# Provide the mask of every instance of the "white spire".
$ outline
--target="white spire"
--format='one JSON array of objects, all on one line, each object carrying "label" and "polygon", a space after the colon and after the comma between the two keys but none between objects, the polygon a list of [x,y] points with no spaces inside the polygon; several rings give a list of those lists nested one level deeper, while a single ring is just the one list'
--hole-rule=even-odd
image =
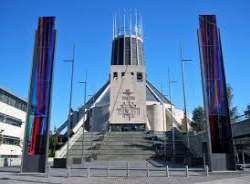
[{"label": "white spire", "polygon": [[124,8],[123,17],[123,33],[125,37],[126,34],[126,11]]},{"label": "white spire", "polygon": [[116,15],[115,13],[114,20],[114,35],[116,38],[117,34],[117,26],[116,19]]},{"label": "white spire", "polygon": [[112,24],[113,36],[112,34],[114,40],[115,36],[115,22],[114,17],[113,15],[113,20]]},{"label": "white spire", "polygon": [[143,34],[143,29],[142,16],[140,14],[140,35],[142,38]]},{"label": "white spire", "polygon": [[133,29],[132,26],[132,16],[130,12],[129,17],[129,33],[131,37],[133,31],[131,30]]},{"label": "white spire", "polygon": [[138,18],[137,9],[135,9],[135,31],[137,37],[138,35]]},{"label": "white spire", "polygon": [[117,14],[114,14],[113,19],[113,38],[116,38],[117,36],[128,35],[133,35],[137,37],[143,37],[143,32],[142,17],[141,15],[136,8],[134,9],[123,9],[120,11],[119,12],[117,17]]}]

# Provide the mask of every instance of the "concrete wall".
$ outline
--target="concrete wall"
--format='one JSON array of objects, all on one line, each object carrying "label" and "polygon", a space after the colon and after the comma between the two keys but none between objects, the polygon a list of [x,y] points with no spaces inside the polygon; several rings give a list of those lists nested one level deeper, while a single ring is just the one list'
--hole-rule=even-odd
[{"label": "concrete wall", "polygon": [[96,106],[91,109],[91,114],[92,114],[90,118],[90,131],[99,131],[106,130],[109,116],[109,105],[104,105],[106,106]]},{"label": "concrete wall", "polygon": [[247,135],[250,135],[250,119],[248,119],[235,123],[230,124],[232,125],[232,129],[233,137],[243,137]]},{"label": "concrete wall", "polygon": [[207,135],[208,136],[206,132],[201,132],[199,133],[194,135],[194,134],[189,136],[190,144],[190,149],[192,153],[195,157],[200,157],[200,159],[203,155],[202,145],[205,141],[206,142],[208,143],[208,139]]},{"label": "concrete wall", "polygon": [[[146,89],[145,70],[144,66],[139,66],[128,65],[130,66],[122,65],[112,65],[111,68],[111,76],[110,81],[111,79],[110,96],[110,124],[121,124],[134,123],[132,124],[139,123],[146,124],[147,119],[146,114]],[[138,72],[142,74],[142,80],[140,81],[137,80],[137,74]],[[115,73],[117,73],[117,77],[114,76]],[[123,77],[122,73],[125,73]]]},{"label": "concrete wall", "polygon": [[159,104],[155,104],[151,105],[148,105],[147,108],[147,116],[150,124],[151,130],[156,131],[164,131],[165,127],[164,123],[163,106]]}]

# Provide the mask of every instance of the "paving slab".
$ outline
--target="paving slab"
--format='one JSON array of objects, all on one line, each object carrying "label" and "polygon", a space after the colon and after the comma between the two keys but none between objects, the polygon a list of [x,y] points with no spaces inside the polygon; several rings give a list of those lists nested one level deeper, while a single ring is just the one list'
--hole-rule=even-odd
[{"label": "paving slab", "polygon": [[170,184],[194,184],[192,183],[202,184],[250,184],[250,172],[238,172],[212,173],[208,176],[203,175],[199,174],[192,174],[187,178],[182,172],[178,171],[173,171],[169,178],[165,176],[164,171],[155,173],[150,173],[150,177],[146,177],[145,171],[136,170],[129,173],[130,177],[126,177],[126,170],[118,171],[120,170],[111,171],[115,173],[111,174],[118,177],[106,177],[107,170],[101,169],[96,172],[92,171],[91,176],[87,177],[87,170],[71,170],[71,177],[67,177],[67,169],[57,169],[51,168],[48,178],[44,175],[19,174],[19,168],[0,168],[0,184],[62,184],[83,184],[81,183],[88,184],[139,184],[143,183],[148,184],[161,184],[165,183]]}]

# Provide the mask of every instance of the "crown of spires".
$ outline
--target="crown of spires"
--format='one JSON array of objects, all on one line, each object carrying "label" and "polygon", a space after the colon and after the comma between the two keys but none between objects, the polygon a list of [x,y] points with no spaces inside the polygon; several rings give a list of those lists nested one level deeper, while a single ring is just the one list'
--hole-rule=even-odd
[{"label": "crown of spires", "polygon": [[113,16],[113,39],[114,39],[119,36],[124,35],[133,35],[137,37],[143,38],[143,33],[142,18],[141,14],[136,10],[138,9],[131,10],[130,8],[129,10],[123,9],[125,10],[121,11]]}]

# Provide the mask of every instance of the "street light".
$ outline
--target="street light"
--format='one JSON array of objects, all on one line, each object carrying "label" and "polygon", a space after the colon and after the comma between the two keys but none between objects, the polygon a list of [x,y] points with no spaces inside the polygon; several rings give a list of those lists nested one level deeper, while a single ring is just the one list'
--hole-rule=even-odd
[{"label": "street light", "polygon": [[95,101],[94,96],[93,94],[87,96],[91,98],[90,99],[92,98],[92,103],[91,101],[92,104],[90,105],[94,105],[94,99]]},{"label": "street light", "polygon": [[181,67],[182,83],[183,98],[184,106],[184,119],[186,128],[186,132],[187,146],[189,150],[190,146],[189,135],[188,124],[187,116],[186,101],[185,85],[184,67],[184,63],[192,61],[191,59],[184,59],[183,56],[182,52],[182,48],[180,45],[180,57]]},{"label": "street light", "polygon": [[86,101],[86,97],[87,83],[87,70],[86,72],[85,81],[81,81],[78,83],[83,84],[84,84],[84,107],[83,111],[84,110],[83,114],[83,118],[82,131],[83,131],[82,136],[82,164],[84,160],[84,117],[86,110],[85,111],[86,107],[85,109]]},{"label": "street light", "polygon": [[[54,126],[54,158],[56,154],[56,150],[57,138],[57,133],[56,129],[57,131],[56,126]],[[53,137],[53,136],[52,135],[52,137]]]},{"label": "street light", "polygon": [[68,116],[67,133],[67,151],[66,166],[68,170],[68,177],[69,175],[69,168],[70,162],[69,158],[70,160],[69,147],[69,143],[71,127],[70,125],[71,121],[71,115],[72,107],[71,109],[72,104],[72,100],[73,84],[74,68],[75,52],[75,45],[73,45],[73,55],[72,59],[66,60],[64,60],[64,62],[68,62],[71,63],[71,74],[70,89],[69,88],[70,94],[69,99]]},{"label": "street light", "polygon": [[3,140],[4,134],[3,136],[4,129],[1,129],[0,132],[0,146],[3,142]]},{"label": "street light", "polygon": [[173,148],[172,152],[173,156],[172,159],[174,162],[175,158],[175,132],[174,127],[173,112],[172,100],[171,91],[171,85],[174,83],[176,83],[176,81],[171,80],[170,73],[170,69],[168,69],[168,80],[169,92],[170,108],[171,115],[172,131],[172,150]]},{"label": "street light", "polygon": [[12,165],[12,159],[13,157],[12,152],[15,151],[11,149],[10,152],[11,150],[10,161],[10,168]]},{"label": "street light", "polygon": [[84,84],[84,106],[86,103],[86,98],[87,84],[87,72],[86,70],[85,79],[84,81],[79,81],[80,84]]},{"label": "street light", "polygon": [[[3,140],[4,142],[3,138],[4,140],[4,134],[3,136],[4,129],[1,129],[0,132],[0,145],[3,144]],[[1,155],[0,154],[0,156],[1,156]]]}]

